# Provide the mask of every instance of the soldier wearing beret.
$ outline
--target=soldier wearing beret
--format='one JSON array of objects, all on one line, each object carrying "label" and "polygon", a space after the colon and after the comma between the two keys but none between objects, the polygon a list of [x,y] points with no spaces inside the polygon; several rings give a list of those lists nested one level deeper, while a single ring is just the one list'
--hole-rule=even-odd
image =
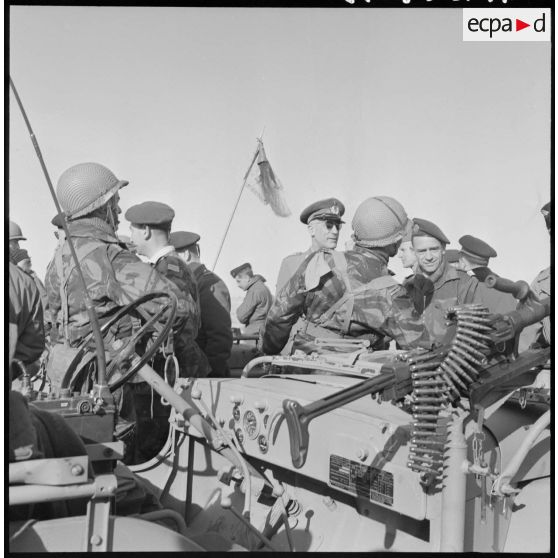
[{"label": "soldier wearing beret", "polygon": [[[521,352],[529,348],[544,347],[550,346],[551,341],[551,325],[550,318],[548,315],[540,322],[527,327],[521,333],[518,347]],[[531,285],[531,289],[536,296],[541,299],[551,296],[551,268],[549,267],[541,271],[534,280]],[[552,220],[551,203],[549,202],[541,208],[541,212],[545,220],[546,226],[549,234],[551,234],[552,228]]]},{"label": "soldier wearing beret", "polygon": [[175,335],[176,352],[181,369],[181,376],[188,377],[204,377],[208,375],[209,369],[207,360],[194,341],[198,334],[201,320],[198,289],[192,273],[183,260],[179,258],[169,240],[172,221],[175,214],[173,209],[164,203],[149,201],[130,207],[125,214],[125,218],[130,222],[130,240],[136,248],[138,254],[144,256],[147,262],[155,268],[161,274],[169,279],[186,295],[189,308],[189,316],[181,335]]},{"label": "soldier wearing beret", "polygon": [[231,324],[231,301],[229,291],[223,280],[218,277],[215,273],[207,269],[200,259],[199,235],[193,232],[177,231],[170,234],[170,243],[192,272],[198,286],[201,312],[201,324],[196,341],[200,348],[206,355],[211,368],[210,377],[229,377],[230,373],[227,362],[230,356],[233,342]]},{"label": "soldier wearing beret", "polygon": [[[179,370],[173,372],[183,377],[205,377],[209,372],[209,365],[205,356],[195,342],[198,333],[200,320],[198,301],[198,293],[194,278],[184,262],[178,257],[173,247],[169,242],[170,228],[175,214],[172,208],[161,202],[147,201],[131,207],[125,212],[125,217],[130,223],[130,238],[138,253],[146,258],[146,262],[162,275],[174,283],[184,295],[188,306],[187,318],[181,330],[176,332],[173,338],[174,347],[166,347],[165,353],[174,352],[178,362]],[[166,440],[170,407],[162,405],[160,396],[153,394],[149,384],[141,382],[133,385],[134,399],[137,415],[137,428],[138,450],[141,456],[146,457],[155,449],[160,449]],[[160,375],[164,372],[166,358],[159,354],[155,358],[153,367]],[[147,412],[151,407],[153,412]]]},{"label": "soldier wearing beret", "polygon": [[447,331],[445,313],[448,308],[455,305],[467,303],[480,302],[477,279],[469,276],[463,271],[449,265],[445,256],[445,247],[449,244],[449,240],[437,225],[425,219],[413,218],[414,223],[412,240],[418,263],[418,272],[405,282],[405,286],[414,301],[416,310],[423,313],[425,323],[431,335],[438,341],[442,341]]},{"label": "soldier wearing beret", "polygon": [[344,339],[367,339],[373,349],[386,349],[386,340],[394,340],[404,349],[417,346],[430,347],[431,340],[405,289],[394,280],[388,269],[389,258],[395,256],[408,224],[407,214],[399,202],[389,196],[377,196],[366,200],[358,207],[352,221],[354,249],[346,252],[326,251],[314,252],[307,256],[295,274],[278,294],[266,320],[262,347],[265,354],[290,353],[299,350],[309,353],[320,351],[315,338]]},{"label": "soldier wearing beret", "polygon": [[460,268],[469,274],[476,277],[479,282],[479,294],[481,301],[491,312],[501,314],[510,312],[516,309],[517,302],[513,295],[490,288],[485,285],[485,281],[488,275],[493,273],[488,266],[489,259],[497,256],[497,252],[488,244],[482,240],[470,235],[464,235],[458,240],[461,246],[460,257]]},{"label": "soldier wearing beret", "polygon": [[311,246],[304,252],[298,252],[285,257],[281,263],[277,279],[276,290],[276,295],[280,290],[294,274],[299,266],[309,254],[321,249],[334,250],[337,246],[339,234],[343,222],[341,218],[345,211],[344,205],[337,198],[329,198],[313,203],[303,210],[300,216],[300,221],[307,226],[311,239]]},{"label": "soldier wearing beret", "polygon": [[237,309],[236,314],[239,322],[245,326],[244,334],[249,335],[259,335],[264,325],[268,313],[273,301],[273,297],[270,291],[265,284],[265,280],[260,274],[254,274],[251,266],[248,262],[231,270],[231,276],[235,279],[237,284],[246,294],[244,299]]}]

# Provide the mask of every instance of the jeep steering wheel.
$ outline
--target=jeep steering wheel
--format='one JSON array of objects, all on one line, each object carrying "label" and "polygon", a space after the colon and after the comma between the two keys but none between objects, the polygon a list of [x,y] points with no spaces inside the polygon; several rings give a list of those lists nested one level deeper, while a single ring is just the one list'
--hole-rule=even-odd
[{"label": "jeep steering wheel", "polygon": [[[124,344],[117,355],[107,367],[106,374],[109,390],[113,392],[129,380],[151,359],[167,338],[171,330],[176,312],[177,300],[175,294],[162,292],[152,292],[142,296],[119,310],[99,329],[104,338],[111,327],[126,316],[131,315],[137,316],[137,308],[146,302],[155,298],[166,298],[167,300],[156,314],[147,319],[143,318],[144,324],[130,337],[123,340]],[[96,350],[89,345],[93,335],[92,332],[87,335],[79,346],[77,353],[71,362],[62,379],[60,388],[72,388],[79,377],[78,367],[87,351]],[[134,354],[136,344],[151,327],[157,330],[153,335],[151,341],[144,354],[135,358],[132,365],[127,371],[112,382],[109,380],[116,370],[123,362]],[[157,327],[157,322],[168,310],[169,313],[162,327]]]}]

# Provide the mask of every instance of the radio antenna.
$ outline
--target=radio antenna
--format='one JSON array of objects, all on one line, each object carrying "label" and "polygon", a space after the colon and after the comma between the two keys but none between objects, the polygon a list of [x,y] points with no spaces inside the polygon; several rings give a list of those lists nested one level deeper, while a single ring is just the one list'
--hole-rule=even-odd
[{"label": "radio antenna", "polygon": [[[65,216],[61,221],[66,235],[66,240],[68,243],[72,257],[74,261],[83,292],[84,302],[90,321],[96,347],[97,369],[97,386],[98,390],[102,395],[102,391],[98,388],[107,388],[105,351],[97,315],[87,289],[87,287],[79,261],[70,234]],[[58,201],[48,172],[38,143],[14,83],[10,75],[10,86],[12,90],[27,127],[30,137],[44,174],[52,197],[58,214],[63,213]]]}]

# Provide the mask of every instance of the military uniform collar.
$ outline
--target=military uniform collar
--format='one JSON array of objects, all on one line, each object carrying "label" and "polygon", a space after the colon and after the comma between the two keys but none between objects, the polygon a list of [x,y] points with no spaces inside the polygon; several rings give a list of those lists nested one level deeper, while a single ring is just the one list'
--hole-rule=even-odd
[{"label": "military uniform collar", "polygon": [[247,289],[251,288],[253,285],[259,281],[265,282],[265,280],[262,275],[257,274],[255,275],[254,275],[248,284],[248,285]]},{"label": "military uniform collar", "polygon": [[145,261],[152,265],[156,265],[160,259],[174,252],[174,248],[172,245],[168,245],[161,248],[154,254]]},{"label": "military uniform collar", "polygon": [[112,243],[120,243],[113,228],[105,221],[97,217],[88,217],[68,222],[69,231],[71,236],[74,237],[94,238],[103,242]]},{"label": "military uniform collar", "polygon": [[380,248],[371,248],[362,246],[355,244],[353,251],[360,253],[368,257],[374,258],[383,264],[387,266],[389,260],[389,256]]},{"label": "military uniform collar", "polygon": [[194,271],[200,268],[203,268],[202,272],[203,271],[205,271],[205,267],[203,263],[193,261],[195,262],[189,262],[188,265],[192,271]]}]

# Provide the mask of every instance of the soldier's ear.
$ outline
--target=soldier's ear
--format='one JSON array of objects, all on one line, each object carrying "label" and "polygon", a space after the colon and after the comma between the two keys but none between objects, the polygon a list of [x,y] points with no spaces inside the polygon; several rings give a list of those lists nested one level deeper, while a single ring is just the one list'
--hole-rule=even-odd
[{"label": "soldier's ear", "polygon": [[309,222],[307,226],[309,232],[312,238],[313,237],[315,236],[315,231],[313,222]]}]

